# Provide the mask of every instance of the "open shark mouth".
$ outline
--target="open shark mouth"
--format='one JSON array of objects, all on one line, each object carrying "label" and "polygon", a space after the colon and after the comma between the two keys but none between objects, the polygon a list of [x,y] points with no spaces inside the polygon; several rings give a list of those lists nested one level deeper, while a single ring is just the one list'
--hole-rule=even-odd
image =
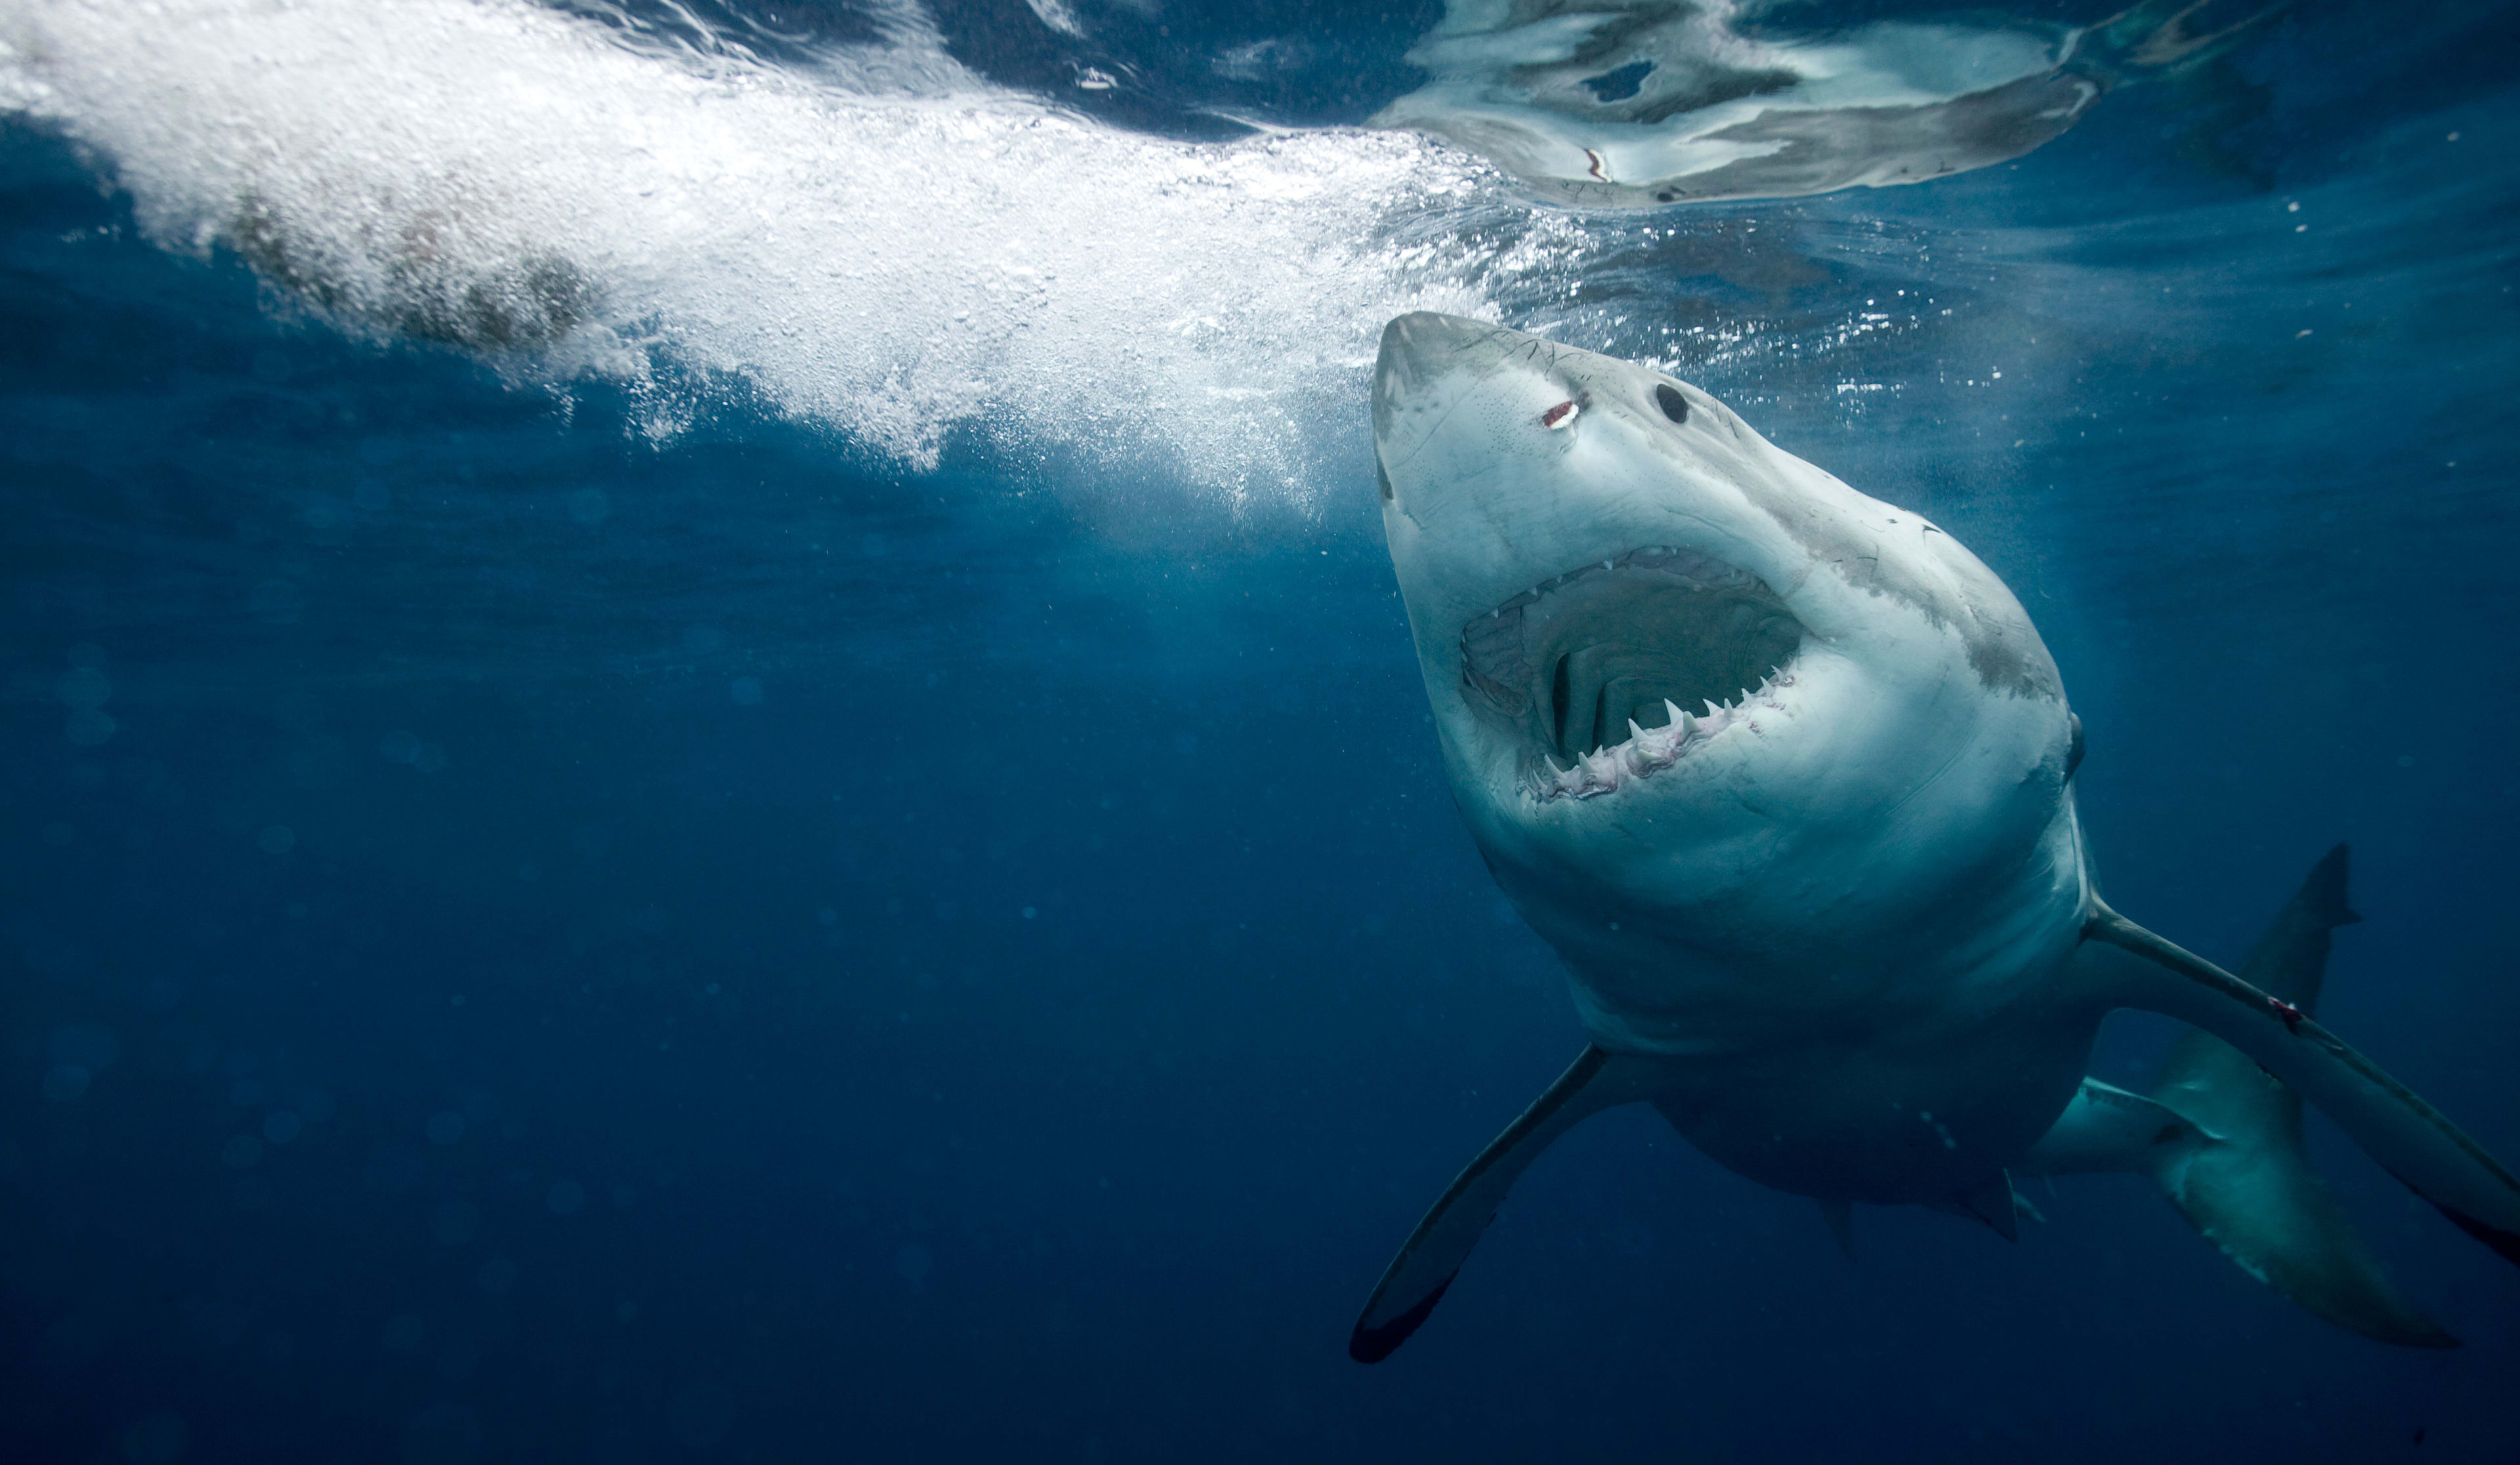
[{"label": "open shark mouth", "polygon": [[1463,696],[1476,711],[1526,739],[1526,790],[1537,800],[1597,797],[1662,771],[1738,723],[1790,678],[1805,629],[1759,577],[1690,549],[1647,546],[1569,571],[1514,597],[1465,624],[1462,636]]}]

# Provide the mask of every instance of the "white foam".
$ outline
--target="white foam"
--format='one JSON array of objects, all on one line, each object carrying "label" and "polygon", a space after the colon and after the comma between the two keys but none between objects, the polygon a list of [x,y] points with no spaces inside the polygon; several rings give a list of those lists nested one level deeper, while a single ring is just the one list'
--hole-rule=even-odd
[{"label": "white foam", "polygon": [[622,29],[508,0],[16,0],[0,20],[0,106],[59,127],[107,157],[152,238],[185,251],[235,247],[350,331],[450,337],[526,374],[632,382],[664,433],[723,397],[754,398],[915,468],[932,468],[958,426],[1027,459],[1075,454],[1146,465],[1226,494],[1303,499],[1318,491],[1326,423],[1363,422],[1366,371],[1382,322],[1417,306],[1485,315],[1498,279],[1551,270],[1583,232],[1560,220],[1494,258],[1475,233],[1405,228],[1430,211],[1504,208],[1486,169],[1414,137],[1339,129],[1203,147],[1123,133],[980,82],[951,62],[913,11],[895,16],[884,45],[833,51],[816,67],[773,67],[736,46],[625,45]]}]

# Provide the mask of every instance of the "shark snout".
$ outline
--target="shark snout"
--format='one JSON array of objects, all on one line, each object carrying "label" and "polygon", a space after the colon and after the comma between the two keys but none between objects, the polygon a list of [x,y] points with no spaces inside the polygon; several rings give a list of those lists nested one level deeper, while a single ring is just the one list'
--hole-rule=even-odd
[{"label": "shark snout", "polygon": [[1382,333],[1373,379],[1372,402],[1376,446],[1386,465],[1406,458],[1477,384],[1534,338],[1489,323],[1431,312],[1416,312],[1391,320]]},{"label": "shark snout", "polygon": [[1399,316],[1387,324],[1381,339],[1377,376],[1387,373],[1396,365],[1447,360],[1488,341],[1519,334],[1498,325],[1441,313],[1420,311]]}]

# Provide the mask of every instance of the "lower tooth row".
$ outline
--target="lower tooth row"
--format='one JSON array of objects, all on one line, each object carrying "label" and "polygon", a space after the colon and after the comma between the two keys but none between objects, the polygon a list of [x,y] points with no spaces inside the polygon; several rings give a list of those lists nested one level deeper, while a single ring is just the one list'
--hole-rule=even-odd
[{"label": "lower tooth row", "polygon": [[1560,797],[1591,798],[1615,791],[1627,777],[1642,778],[1675,763],[1688,742],[1719,732],[1729,724],[1732,709],[1707,703],[1708,712],[1702,719],[1687,713],[1666,698],[1669,721],[1662,729],[1647,730],[1629,720],[1630,738],[1615,748],[1598,749],[1579,758],[1574,768],[1560,773],[1552,765],[1550,775],[1535,777],[1535,793],[1543,800]]}]

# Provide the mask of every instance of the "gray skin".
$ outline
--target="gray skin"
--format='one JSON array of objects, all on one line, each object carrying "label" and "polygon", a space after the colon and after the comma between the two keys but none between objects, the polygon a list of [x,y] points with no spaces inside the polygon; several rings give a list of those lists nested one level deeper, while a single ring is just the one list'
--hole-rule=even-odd
[{"label": "gray skin", "polygon": [[[2051,657],[2001,579],[1933,523],[1861,493],[1769,443],[1712,396],[1647,368],[1474,321],[1418,313],[1385,330],[1372,402],[1385,530],[1457,806],[1499,886],[1562,958],[1592,1047],[1446,1193],[1391,1266],[1351,1342],[1358,1358],[1382,1357],[1422,1321],[1520,1170],[1562,1130],[1609,1104],[1648,1101],[1704,1153],[1753,1180],[1817,1199],[1839,1226],[1849,1203],[1922,1204],[2014,1231],[2013,1171],[2115,1168],[2166,1176],[2137,1110],[2086,1086],[2083,1068],[2101,1018],[2120,1005],[2162,1010],[2212,1032],[2329,1112],[2363,1147],[2487,1243],[2520,1263],[2520,1185],[2464,1134],[2301,1012],[2116,915],[2097,896],[2071,788],[2082,738]],[[2121,1122],[2069,1126],[2070,1163],[2038,1149],[2069,1105]],[[2268,1125],[2276,1167],[2303,1167],[2297,1139]],[[2220,1142],[2185,1125],[2182,1143]]]}]

